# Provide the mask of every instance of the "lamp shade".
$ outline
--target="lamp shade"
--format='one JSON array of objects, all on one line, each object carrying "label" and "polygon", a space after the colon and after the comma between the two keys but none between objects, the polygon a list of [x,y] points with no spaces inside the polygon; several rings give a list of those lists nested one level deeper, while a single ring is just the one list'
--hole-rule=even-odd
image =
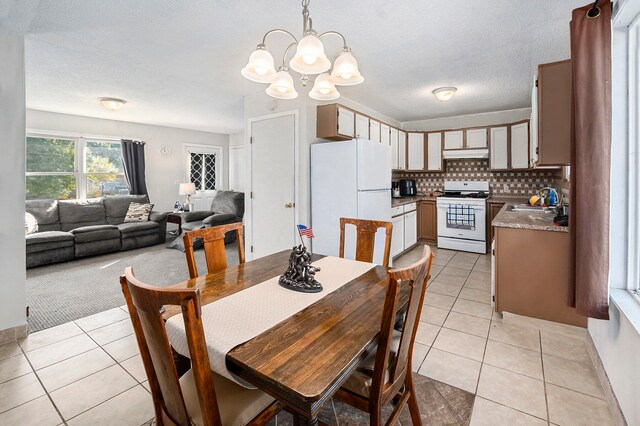
[{"label": "lamp shade", "polygon": [[320,39],[313,34],[308,34],[301,39],[298,43],[295,56],[291,60],[289,64],[292,69],[297,72],[303,74],[320,74],[330,69],[331,63],[324,53],[324,48]]},{"label": "lamp shade", "polygon": [[269,96],[279,99],[294,99],[299,95],[295,89],[292,77],[286,70],[282,69],[276,74],[276,80],[270,84],[266,91]]},{"label": "lamp shade", "polygon": [[360,74],[357,61],[350,51],[344,50],[335,60],[331,77],[332,82],[337,85],[354,85],[362,83],[364,80],[363,76]]},{"label": "lamp shade", "polygon": [[252,81],[260,83],[270,83],[274,81],[276,77],[276,71],[274,65],[274,60],[271,54],[263,47],[258,47],[250,56],[249,61],[245,67],[241,70],[241,74],[246,78]]},{"label": "lamp shade", "polygon": [[315,80],[314,85],[312,89],[309,93],[310,97],[317,100],[332,100],[337,99],[340,95],[334,84],[331,80],[329,74],[324,73],[317,76]]},{"label": "lamp shade", "polygon": [[196,188],[194,183],[180,183],[179,186],[179,195],[183,196],[186,195],[192,195],[196,193]]}]

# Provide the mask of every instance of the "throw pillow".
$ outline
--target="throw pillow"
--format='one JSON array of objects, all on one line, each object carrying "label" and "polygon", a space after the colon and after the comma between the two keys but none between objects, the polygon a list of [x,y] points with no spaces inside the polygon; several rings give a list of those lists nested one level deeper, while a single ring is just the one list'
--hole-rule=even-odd
[{"label": "throw pillow", "polygon": [[124,220],[125,223],[136,222],[145,222],[149,220],[149,215],[153,208],[154,204],[145,204],[133,202],[130,204]]},{"label": "throw pillow", "polygon": [[38,232],[38,224],[36,218],[30,213],[26,212],[25,215],[25,235],[33,234],[34,233]]}]

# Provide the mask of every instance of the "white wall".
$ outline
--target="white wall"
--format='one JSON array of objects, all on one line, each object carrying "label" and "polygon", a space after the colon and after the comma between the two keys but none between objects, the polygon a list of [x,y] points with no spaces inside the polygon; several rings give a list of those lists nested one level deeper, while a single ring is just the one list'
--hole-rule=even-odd
[{"label": "white wall", "polygon": [[[159,211],[171,211],[178,196],[178,184],[186,181],[186,162],[183,150],[185,144],[196,144],[215,145],[223,147],[223,189],[227,189],[228,177],[228,157],[229,135],[167,127],[85,117],[33,110],[27,110],[27,129],[34,130],[80,133],[84,135],[95,135],[142,140],[146,142],[145,154],[147,187],[151,201],[155,204],[155,209]],[[168,145],[171,149],[171,155],[166,157],[160,155],[160,148],[164,145]]]},{"label": "white wall", "polygon": [[229,146],[238,146],[245,145],[245,134],[244,132],[240,132],[238,133],[234,133],[229,135]]},{"label": "white wall", "polygon": [[402,123],[402,128],[406,130],[440,130],[479,126],[485,126],[494,125],[518,121],[531,118],[531,108],[523,108],[519,109],[490,112],[441,118],[427,119]]},{"label": "white wall", "polygon": [[2,271],[2,282],[0,286],[0,331],[8,330],[0,335],[0,341],[15,340],[16,336],[14,329],[18,326],[24,334],[26,330],[26,294],[24,226],[25,174],[25,89],[24,38],[0,33],[0,98],[0,143],[2,147],[0,158],[0,199],[5,207],[0,210],[0,240],[2,244],[0,250],[0,271]]}]

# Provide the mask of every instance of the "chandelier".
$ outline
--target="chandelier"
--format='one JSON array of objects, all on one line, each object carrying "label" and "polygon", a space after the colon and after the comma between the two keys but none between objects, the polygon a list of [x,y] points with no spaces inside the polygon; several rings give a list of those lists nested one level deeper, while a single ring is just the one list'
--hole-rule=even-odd
[{"label": "chandelier", "polygon": [[[289,69],[301,74],[300,80],[303,86],[307,85],[310,75],[317,75],[312,89],[309,93],[310,97],[317,100],[333,100],[341,96],[336,87],[360,84],[365,80],[359,71],[357,62],[346,42],[345,36],[335,31],[328,31],[318,35],[312,26],[312,20],[309,16],[308,7],[310,0],[303,0],[303,37],[299,40],[289,31],[282,29],[272,29],[265,34],[262,41],[252,53],[246,66],[241,70],[241,74],[249,80],[260,83],[267,83],[266,93],[270,96],[280,99],[293,99],[298,96]],[[281,65],[276,72],[273,55],[269,52],[266,42],[267,37],[275,33],[282,33],[291,37],[294,41],[285,49]],[[331,69],[331,61],[327,58],[321,39],[331,35],[337,36],[341,38],[343,46]],[[286,66],[286,62],[292,47],[296,47],[295,54]]]}]

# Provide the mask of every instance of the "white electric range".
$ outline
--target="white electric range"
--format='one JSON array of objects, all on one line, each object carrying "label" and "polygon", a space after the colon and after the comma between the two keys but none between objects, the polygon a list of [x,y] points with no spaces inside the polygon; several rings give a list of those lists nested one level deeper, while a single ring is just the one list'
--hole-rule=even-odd
[{"label": "white electric range", "polygon": [[486,200],[489,196],[489,181],[445,181],[444,188],[445,193],[437,198],[438,220],[438,248],[451,249],[486,254]]}]

